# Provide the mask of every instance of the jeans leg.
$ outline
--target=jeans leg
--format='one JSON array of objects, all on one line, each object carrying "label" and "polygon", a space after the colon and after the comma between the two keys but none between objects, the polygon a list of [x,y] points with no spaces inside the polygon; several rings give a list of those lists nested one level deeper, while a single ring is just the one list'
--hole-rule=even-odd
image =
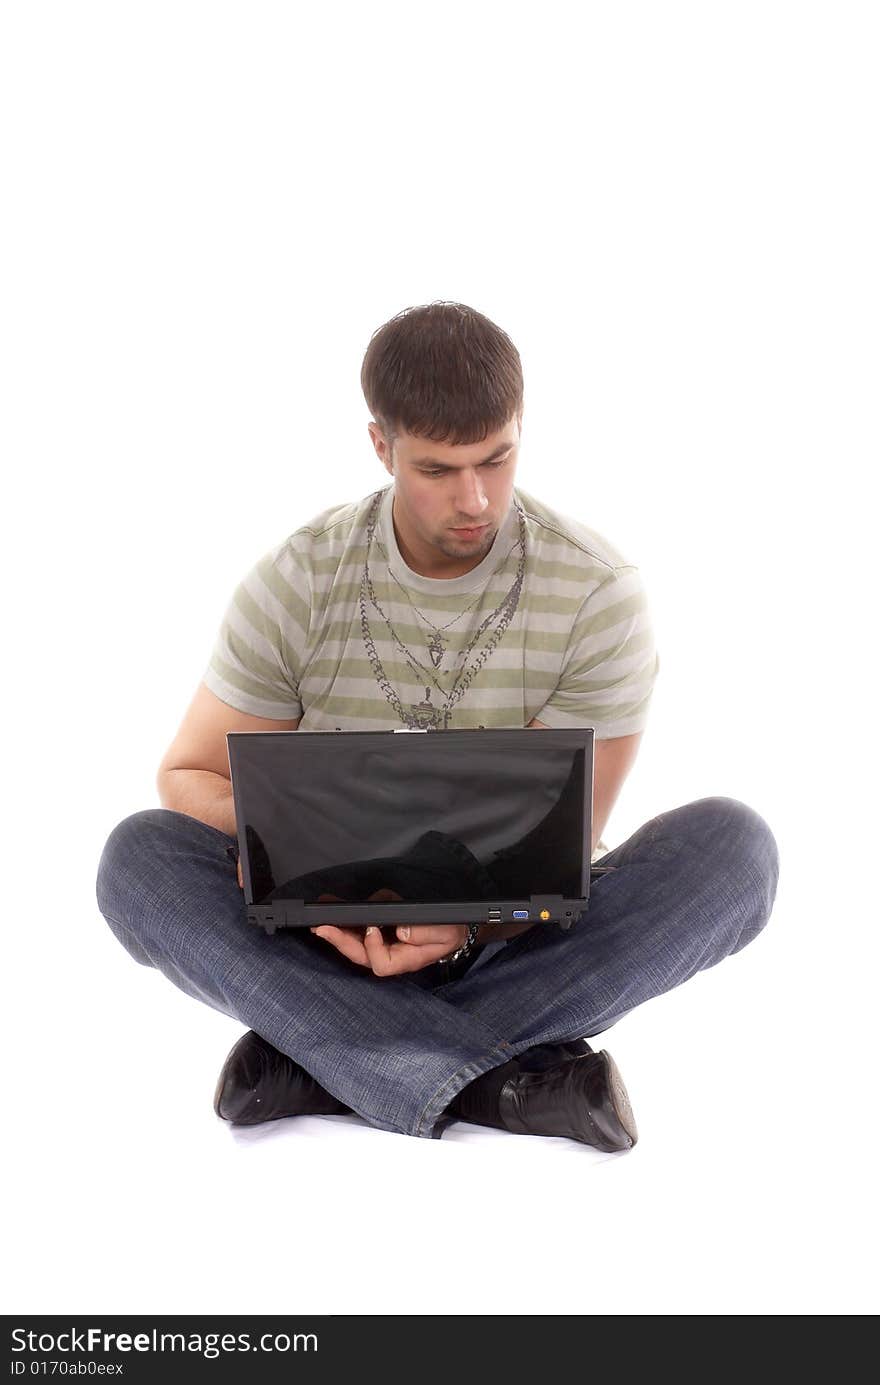
[{"label": "jeans leg", "polygon": [[[509,1040],[514,1055],[534,1046],[601,1033],[632,1009],[732,955],[756,937],[771,915],[778,882],[778,847],[766,822],[750,807],[732,798],[711,796],[656,816],[602,859],[602,866],[615,868],[592,884],[588,907],[568,932],[540,924],[517,936],[480,967],[437,989],[435,994]],[[446,1094],[441,1090],[425,1107],[422,1118],[430,1124]]]},{"label": "jeans leg", "polygon": [[[304,1067],[332,1094],[376,1128],[437,1139],[451,1118],[440,1119],[441,1112],[464,1085],[512,1057],[507,1037],[464,1010],[451,1007],[431,991],[430,978],[420,975],[420,985],[403,977],[379,977],[350,961],[305,928],[280,930],[271,936],[247,921],[246,906],[227,850],[235,839],[192,817],[165,809],[152,809],[125,818],[110,834],[101,856],[96,890],[99,909],[119,941],[140,964],[153,966],[188,995],[244,1023]],[[446,1096],[433,1120],[426,1121],[423,1107],[440,1092]]]}]

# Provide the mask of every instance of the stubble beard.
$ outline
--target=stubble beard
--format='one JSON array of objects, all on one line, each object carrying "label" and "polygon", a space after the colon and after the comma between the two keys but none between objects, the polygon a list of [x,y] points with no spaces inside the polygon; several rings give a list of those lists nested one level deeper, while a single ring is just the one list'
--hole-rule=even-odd
[{"label": "stubble beard", "polygon": [[451,539],[445,535],[435,541],[435,546],[446,556],[452,558],[470,557],[478,554],[481,559],[486,556],[493,544],[497,533],[496,527],[490,525],[485,532],[475,539]]}]

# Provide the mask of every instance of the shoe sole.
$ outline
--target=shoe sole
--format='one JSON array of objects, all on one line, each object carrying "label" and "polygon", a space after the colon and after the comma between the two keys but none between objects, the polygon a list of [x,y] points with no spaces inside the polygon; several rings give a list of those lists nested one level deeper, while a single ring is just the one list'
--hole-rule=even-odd
[{"label": "shoe sole", "polygon": [[638,1132],[628,1093],[620,1073],[610,1053],[603,1051],[601,1055],[605,1061],[606,1070],[613,1109],[621,1127],[630,1141],[630,1148],[638,1141]]}]

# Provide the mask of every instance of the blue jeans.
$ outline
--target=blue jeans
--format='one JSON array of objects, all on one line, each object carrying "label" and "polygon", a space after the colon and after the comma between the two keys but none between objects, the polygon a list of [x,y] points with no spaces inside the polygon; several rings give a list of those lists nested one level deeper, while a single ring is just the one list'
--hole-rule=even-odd
[{"label": "blue jeans", "polygon": [[456,1094],[473,1079],[529,1049],[540,1058],[542,1045],[601,1033],[635,1007],[740,950],[758,934],[771,914],[778,881],[778,846],[765,820],[737,799],[710,796],[655,816],[598,862],[587,908],[565,933],[553,923],[483,947],[463,974],[450,981],[443,965],[402,976],[376,977],[306,929],[280,930],[271,936],[249,921],[229,849],[235,839],[187,815],[161,808],[138,812],[117,824],[104,846],[97,877],[97,905],[115,935],[137,962],[155,967],[181,990],[253,1029],[311,1073],[323,1087],[377,1129],[438,1139],[452,1118],[444,1112]]}]

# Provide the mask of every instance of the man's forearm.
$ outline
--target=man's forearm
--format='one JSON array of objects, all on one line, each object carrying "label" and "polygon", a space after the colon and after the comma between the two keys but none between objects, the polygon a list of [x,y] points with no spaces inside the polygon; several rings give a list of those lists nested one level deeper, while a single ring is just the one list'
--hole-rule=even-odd
[{"label": "man's forearm", "polygon": [[189,815],[231,836],[237,835],[231,782],[224,776],[210,771],[191,769],[169,769],[161,772],[157,777],[157,786],[162,807]]}]

